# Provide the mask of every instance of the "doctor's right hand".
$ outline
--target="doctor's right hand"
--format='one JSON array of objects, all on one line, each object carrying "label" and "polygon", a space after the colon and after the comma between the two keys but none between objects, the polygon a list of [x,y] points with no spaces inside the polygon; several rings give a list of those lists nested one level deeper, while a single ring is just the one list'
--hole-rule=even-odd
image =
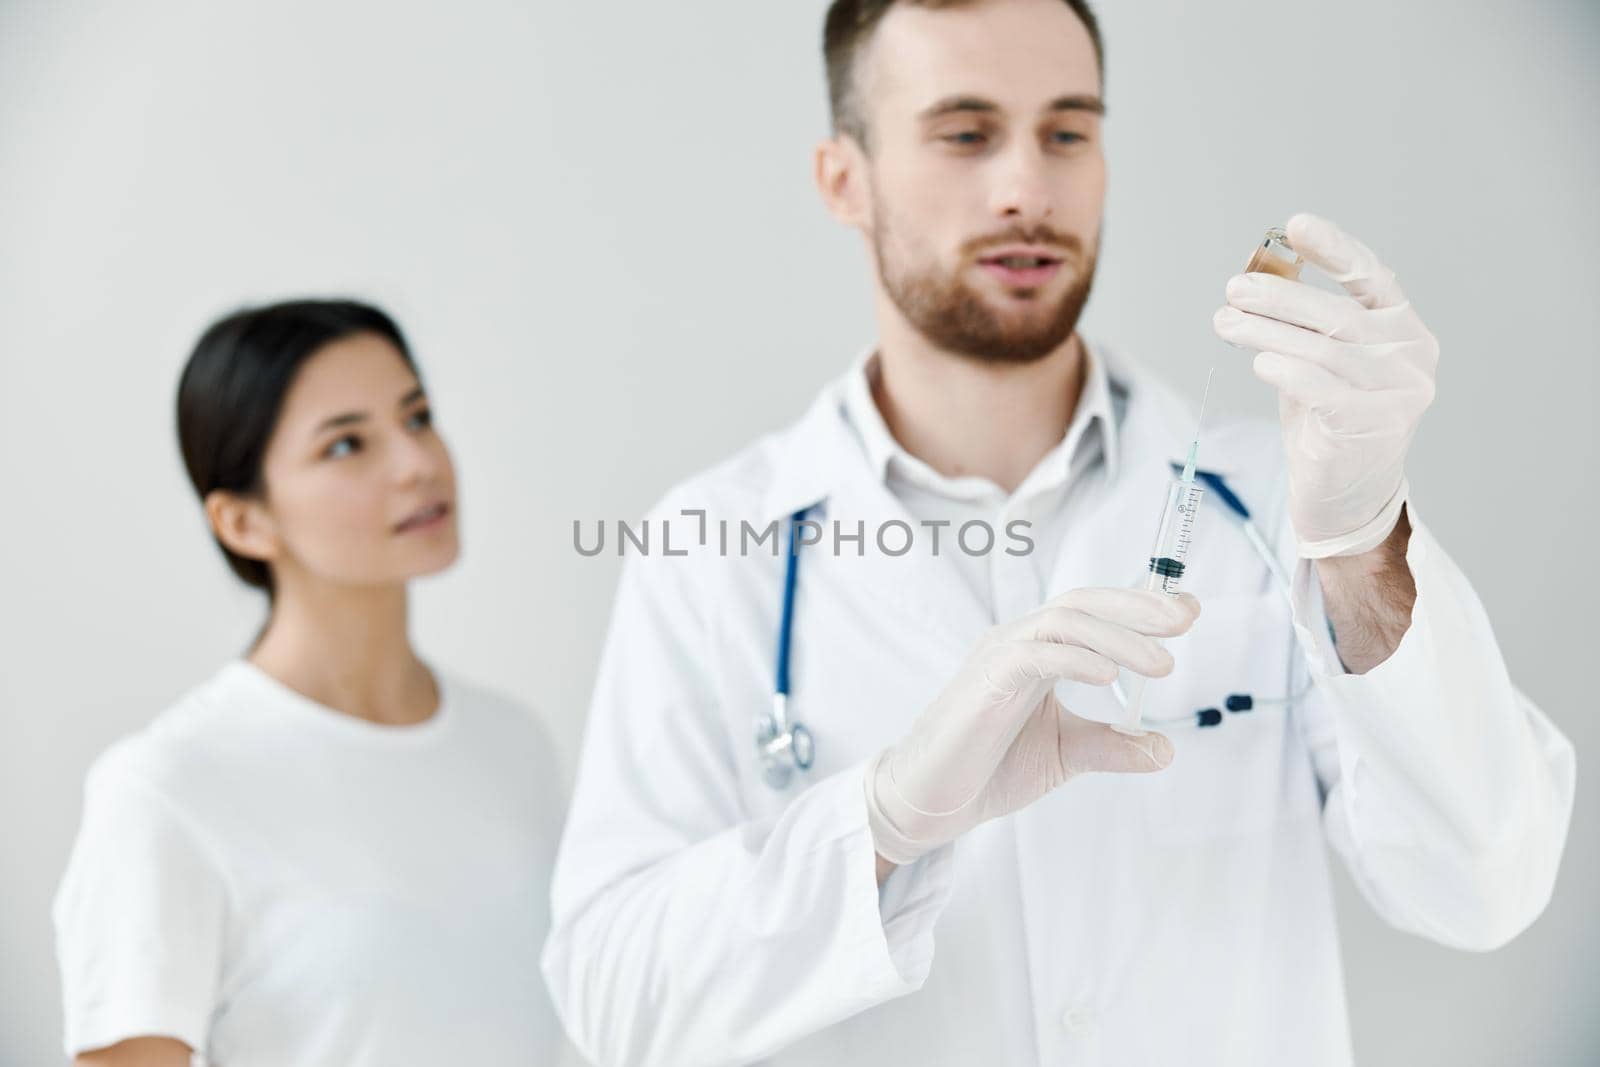
[{"label": "doctor's right hand", "polygon": [[1174,660],[1155,638],[1185,634],[1199,615],[1199,601],[1187,593],[1175,597],[1139,589],[1097,588],[1069,591],[1018,620],[990,628],[956,676],[900,742],[885,750],[869,765],[865,785],[868,821],[878,855],[890,864],[905,864],[951,841],[978,824],[1023,808],[1078,774],[1093,771],[1134,772],[1161,770],[1174,758],[1170,740],[1160,733],[1125,734],[1070,713],[1055,699],[1055,685],[1061,678],[1105,687],[1116,678],[1119,666],[1153,678],[1171,672]]}]

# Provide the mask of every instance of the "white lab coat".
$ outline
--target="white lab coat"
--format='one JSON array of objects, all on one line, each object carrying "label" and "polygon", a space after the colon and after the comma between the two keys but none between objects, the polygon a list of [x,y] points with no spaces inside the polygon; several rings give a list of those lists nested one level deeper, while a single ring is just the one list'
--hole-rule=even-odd
[{"label": "white lab coat", "polygon": [[[1419,591],[1410,629],[1391,658],[1364,676],[1344,675],[1330,647],[1311,565],[1294,563],[1277,429],[1269,422],[1208,433],[1203,466],[1221,472],[1278,543],[1296,578],[1293,609],[1221,507],[1203,510],[1185,583],[1205,607],[1192,633],[1169,643],[1178,667],[1147,691],[1148,715],[1219,705],[1229,692],[1282,696],[1291,656],[1316,686],[1292,713],[1261,708],[1208,730],[1173,728],[1175,763],[1156,775],[1085,775],[1017,814],[985,825],[876,884],[861,781],[867,759],[902,736],[991,624],[945,558],[878,556],[869,531],[904,512],[868,466],[842,412],[843,380],[830,384],[800,421],[670,492],[651,518],[671,520],[673,555],[629,553],[601,666],[553,888],[553,930],[542,961],[557,1010],[578,1047],[599,1065],[732,1064],[1350,1064],[1351,1054],[1324,837],[1375,909],[1394,926],[1459,948],[1489,950],[1526,928],[1548,901],[1570,819],[1575,761],[1571,744],[1511,683],[1481,604],[1412,507],[1409,561]],[[1121,396],[1115,477],[1101,467],[1068,496],[1078,521],[1055,562],[1047,593],[1140,580],[1150,533],[1194,413],[1145,373],[1096,345]],[[763,549],[737,554],[739,520],[758,528],[809,504],[821,520],[866,521],[866,553],[804,550],[795,612],[790,713],[816,736],[816,766],[781,793],[763,783],[753,749],[753,721],[770,707],[784,561]],[[1063,684],[1063,702],[1082,715],[1111,721],[1118,711],[1108,690]],[[683,535],[697,524],[680,509],[706,509],[707,546]],[[733,524],[729,555],[718,553],[718,519]]]}]

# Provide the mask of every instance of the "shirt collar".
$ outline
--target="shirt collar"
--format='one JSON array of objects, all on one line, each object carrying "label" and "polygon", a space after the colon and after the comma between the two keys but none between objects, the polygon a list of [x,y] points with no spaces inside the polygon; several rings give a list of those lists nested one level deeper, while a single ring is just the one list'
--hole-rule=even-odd
[{"label": "shirt collar", "polygon": [[[937,491],[949,490],[965,479],[948,479],[905,450],[892,435],[872,395],[872,381],[877,372],[876,349],[870,347],[858,355],[845,379],[843,391],[843,414],[858,438],[873,477],[883,483],[892,475]],[[1074,464],[1098,442],[1110,477],[1117,474],[1118,446],[1112,384],[1103,360],[1088,341],[1083,342],[1086,375],[1076,410],[1062,440],[1046,454],[1024,482],[1025,486],[1041,474],[1049,481],[1064,481],[1072,474]]]},{"label": "shirt collar", "polygon": [[[861,352],[850,370],[826,383],[799,421],[774,435],[766,443],[772,464],[759,515],[763,522],[783,518],[817,505],[850,486],[883,488],[886,465],[868,468],[862,436],[847,411],[847,395],[858,378],[865,387],[864,367],[874,348]],[[1110,478],[1115,480],[1121,467],[1147,463],[1161,436],[1160,424],[1152,425],[1153,415],[1135,419],[1136,413],[1161,402],[1165,394],[1144,370],[1110,349],[1085,339],[1084,348],[1090,359],[1089,374],[1074,423],[1086,426],[1094,419]],[[876,414],[879,425],[883,422],[867,390],[865,416]],[[1181,412],[1166,411],[1166,422],[1172,422]],[[1174,444],[1171,455],[1181,458],[1181,448]]]}]

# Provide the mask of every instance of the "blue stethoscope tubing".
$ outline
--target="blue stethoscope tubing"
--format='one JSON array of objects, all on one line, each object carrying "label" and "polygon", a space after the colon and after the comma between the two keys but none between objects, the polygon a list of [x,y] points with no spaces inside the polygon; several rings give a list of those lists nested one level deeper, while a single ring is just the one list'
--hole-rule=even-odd
[{"label": "blue stethoscope tubing", "polygon": [[[1290,597],[1292,585],[1290,576],[1268,544],[1253,520],[1248,509],[1239,497],[1231,491],[1221,476],[1213,472],[1196,469],[1195,477],[1203,482],[1224,505],[1239,524],[1244,535],[1276,579],[1286,598]],[[1174,473],[1182,472],[1182,464],[1171,463]]]},{"label": "blue stethoscope tubing", "polygon": [[756,719],[756,742],[764,776],[774,788],[784,788],[796,770],[804,771],[811,767],[814,757],[814,743],[809,731],[803,724],[790,721],[787,708],[790,685],[789,667],[799,554],[798,528],[810,508],[802,508],[791,515],[788,529],[784,585],[777,647],[774,690],[770,715]]},{"label": "blue stethoscope tubing", "polygon": [[[788,716],[790,688],[790,655],[799,558],[798,528],[810,508],[802,508],[791,515],[788,527],[787,550],[780,623],[778,631],[774,689],[770,714],[756,718],[756,742],[763,775],[772,788],[783,789],[796,771],[808,770],[814,762],[815,743],[808,729]],[[1221,502],[1278,583],[1286,599],[1292,596],[1291,578],[1266,541],[1247,507],[1218,473],[1196,469],[1195,476]],[[1282,706],[1287,712],[1310,688],[1310,681],[1297,693],[1294,687],[1294,645],[1291,641],[1284,698],[1262,698],[1244,693],[1229,694],[1222,705],[1228,713],[1247,712],[1259,707]],[[1190,714],[1166,719],[1144,718],[1150,725],[1212,727],[1226,721],[1222,708],[1201,708]],[[1112,689],[1125,704],[1119,683],[1113,682]],[[1175,472],[1182,467],[1174,462]]]}]

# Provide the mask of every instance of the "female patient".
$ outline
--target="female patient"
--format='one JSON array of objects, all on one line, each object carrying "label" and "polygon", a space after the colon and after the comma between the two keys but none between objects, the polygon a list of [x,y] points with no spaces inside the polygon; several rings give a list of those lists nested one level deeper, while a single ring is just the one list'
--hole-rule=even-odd
[{"label": "female patient", "polygon": [[213,325],[198,342],[178,386],[177,419],[182,455],[215,537],[234,573],[266,594],[269,618],[254,646],[186,694],[140,733],[114,744],[89,770],[81,829],[54,906],[69,1052],[82,1065],[189,1065],[192,1050],[218,1066],[538,1063],[553,1058],[561,1038],[537,970],[546,924],[547,874],[560,822],[550,751],[531,714],[425,664],[407,637],[408,581],[446,569],[459,555],[454,468],[402,334],[386,314],[358,303],[304,301],[239,312]]}]

